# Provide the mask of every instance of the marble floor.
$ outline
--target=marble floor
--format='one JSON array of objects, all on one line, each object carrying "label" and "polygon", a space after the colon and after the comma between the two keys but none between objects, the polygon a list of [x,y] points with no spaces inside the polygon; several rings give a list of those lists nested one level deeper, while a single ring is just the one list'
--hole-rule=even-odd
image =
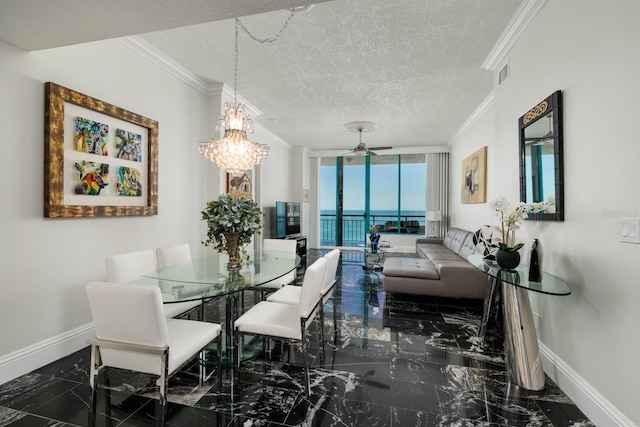
[{"label": "marble floor", "polygon": [[[484,344],[476,339],[483,307],[479,301],[440,299],[392,294],[386,295],[381,286],[381,273],[363,271],[360,252],[343,252],[335,296],[337,327],[333,326],[332,303],[327,304],[324,328],[326,341],[324,354],[320,349],[314,334],[310,353],[312,393],[307,397],[304,392],[304,378],[299,350],[275,343],[271,351],[250,362],[243,363],[233,384],[226,369],[220,385],[215,376],[199,385],[196,362],[170,378],[167,426],[525,426],[592,426],[591,422],[548,377],[545,391],[531,392],[510,386],[506,380],[501,340],[497,331],[491,331]],[[88,384],[89,350],[85,348],[73,354],[0,386],[0,426],[86,426],[91,390]],[[147,426],[155,424],[158,392],[152,377],[113,369],[109,374],[110,387],[99,389],[97,426]],[[213,303],[208,308],[207,319],[219,319],[225,304]],[[325,252],[309,250],[309,263]]]}]

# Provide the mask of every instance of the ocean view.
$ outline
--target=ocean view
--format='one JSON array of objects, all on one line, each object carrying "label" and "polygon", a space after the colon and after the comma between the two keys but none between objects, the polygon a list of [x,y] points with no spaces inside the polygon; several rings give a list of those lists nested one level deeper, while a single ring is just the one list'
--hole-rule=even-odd
[{"label": "ocean view", "polygon": [[[371,224],[378,225],[380,233],[390,232],[395,233],[424,232],[425,220],[425,211],[408,210],[402,211],[398,216],[397,211],[387,210],[372,210],[370,213],[370,223],[365,223],[363,211],[353,210],[345,210],[343,213],[343,243],[346,245],[364,243]],[[324,244],[331,244],[336,241],[336,212],[333,210],[322,210],[320,227],[321,231],[321,242]],[[388,225],[389,230],[385,230],[385,225]],[[397,227],[399,221],[402,227]],[[405,227],[410,223],[412,227]],[[413,224],[408,222],[413,220]]]}]

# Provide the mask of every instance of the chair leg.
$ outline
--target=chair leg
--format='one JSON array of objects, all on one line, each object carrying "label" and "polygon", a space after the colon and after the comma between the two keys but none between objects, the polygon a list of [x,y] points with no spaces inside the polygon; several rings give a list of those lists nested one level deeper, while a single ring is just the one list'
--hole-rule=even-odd
[{"label": "chair leg", "polygon": [[222,334],[221,332],[216,341],[217,355],[217,375],[218,379],[219,387],[221,386],[222,378]]},{"label": "chair leg", "polygon": [[97,407],[97,383],[99,371],[99,350],[96,345],[92,345],[91,354],[90,376],[91,396],[91,405],[89,409],[88,418],[88,427],[94,427],[95,423]]},{"label": "chair leg", "polygon": [[159,405],[160,403],[159,413],[157,419],[157,426],[164,426],[167,408],[168,379],[168,363],[169,355],[168,350],[165,350],[162,358],[161,369],[161,374],[159,380],[160,392],[160,396]]},{"label": "chair leg", "polygon": [[308,359],[308,337],[306,333],[305,323],[303,319],[301,326],[302,328],[302,353],[304,370],[305,382],[305,390],[308,397],[310,394],[310,379]]},{"label": "chair leg", "polygon": [[236,364],[238,368],[240,367],[241,351],[241,336],[240,332],[236,329],[234,334],[234,338],[235,352],[234,356],[236,359]]}]

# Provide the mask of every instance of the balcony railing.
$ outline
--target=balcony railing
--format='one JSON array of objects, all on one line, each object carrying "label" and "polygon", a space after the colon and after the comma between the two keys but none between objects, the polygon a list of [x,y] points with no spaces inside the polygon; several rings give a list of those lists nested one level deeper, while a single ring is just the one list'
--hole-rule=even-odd
[{"label": "balcony railing", "polygon": [[[425,219],[424,215],[387,215],[370,215],[370,224],[374,224],[378,225],[378,232],[382,234],[388,233],[403,234],[424,234],[425,226]],[[370,227],[366,224],[363,215],[343,214],[342,221],[342,246],[356,246],[364,244]],[[322,246],[333,246],[337,245],[337,218],[335,214],[321,214],[320,227],[320,237]]]}]

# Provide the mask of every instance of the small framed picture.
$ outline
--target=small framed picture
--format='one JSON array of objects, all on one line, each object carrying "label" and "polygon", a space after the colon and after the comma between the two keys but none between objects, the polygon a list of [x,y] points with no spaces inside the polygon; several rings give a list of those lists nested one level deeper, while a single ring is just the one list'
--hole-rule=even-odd
[{"label": "small framed picture", "polygon": [[227,193],[231,195],[241,197],[248,198],[252,198],[252,171],[247,171],[241,176],[235,176],[227,173]]}]

